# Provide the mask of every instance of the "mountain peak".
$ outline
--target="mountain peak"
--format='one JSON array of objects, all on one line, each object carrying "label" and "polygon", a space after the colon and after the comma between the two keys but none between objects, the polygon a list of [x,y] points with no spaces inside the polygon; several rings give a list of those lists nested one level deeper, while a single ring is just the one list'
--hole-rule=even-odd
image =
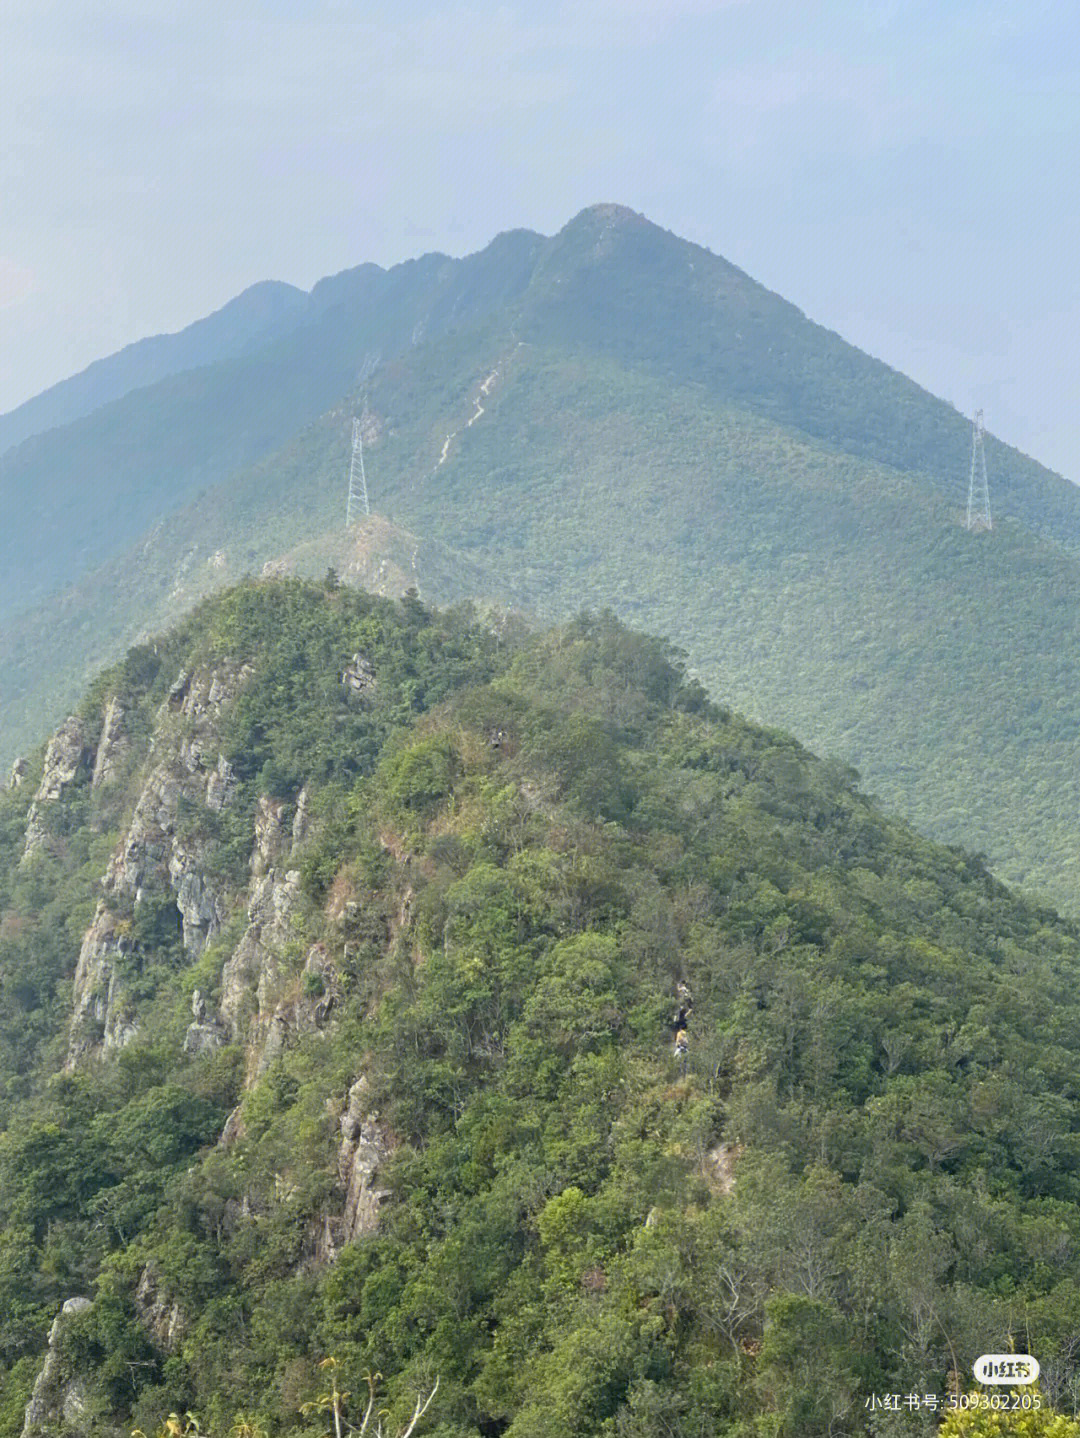
[{"label": "mountain peak", "polygon": [[601,202],[585,208],[577,218],[582,218],[587,216],[606,221],[627,222],[635,221],[650,224],[648,218],[624,205],[608,202]]},{"label": "mountain peak", "polygon": [[565,234],[580,230],[594,230],[599,227],[605,230],[611,230],[617,227],[635,226],[652,230],[659,230],[657,226],[645,216],[623,205],[607,202],[592,205],[582,210],[565,225],[560,233]]}]

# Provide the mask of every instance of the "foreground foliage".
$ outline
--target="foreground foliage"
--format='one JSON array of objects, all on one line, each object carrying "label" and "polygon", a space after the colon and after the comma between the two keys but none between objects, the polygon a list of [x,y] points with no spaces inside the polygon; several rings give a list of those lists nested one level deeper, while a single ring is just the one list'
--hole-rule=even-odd
[{"label": "foreground foliage", "polygon": [[[469,616],[291,582],[245,586],[209,604],[173,637],[135,653],[89,697],[88,715],[120,686],[143,737],[114,788],[75,785],[58,807],[52,855],[19,867],[26,795],[0,798],[0,1433],[15,1438],[51,1318],[72,1292],[95,1297],[64,1329],[63,1363],[92,1378],[93,1432],[153,1431],[162,1413],[192,1411],[216,1434],[245,1414],[277,1435],[325,1434],[327,1416],[299,1411],[320,1389],[319,1356],[333,1352],[354,1394],[363,1374],[388,1373],[387,1424],[407,1425],[417,1396],[440,1384],[423,1431],[448,1438],[933,1433],[939,1418],[866,1413],[866,1394],[891,1389],[944,1392],[946,1373],[1024,1333],[1054,1407],[1074,1412],[1080,1329],[1080,966],[1075,928],[1011,895],[976,858],[924,841],[855,792],[848,772],[711,704],[666,647],[601,616],[535,636],[492,633]],[[299,987],[310,945],[324,946],[339,996],[330,1025],[290,1044],[257,1079],[237,1043],[200,1057],[181,1050],[193,986],[212,995],[237,933],[228,923],[193,966],[149,896],[135,906],[131,987],[140,1033],[116,1058],[61,1073],[71,972],[105,864],[132,803],[153,718],[179,669],[225,657],[253,665],[252,679],[222,721],[221,744],[240,785],[228,810],[189,816],[213,838],[211,861],[244,901],[252,816],[263,794],[289,807],[306,783],[315,820],[297,860],[303,896],[289,953]],[[359,1074],[392,1146],[378,1231],[328,1254],[320,1238],[343,1204],[337,1165],[343,1095]],[[185,1318],[182,1338],[163,1345],[138,1316],[135,1290],[146,1271]],[[362,648],[378,683],[359,706],[341,690],[340,669]],[[671,1020],[679,982],[692,992],[688,1063],[673,1060]],[[231,1141],[215,1141],[238,1105]]]}]

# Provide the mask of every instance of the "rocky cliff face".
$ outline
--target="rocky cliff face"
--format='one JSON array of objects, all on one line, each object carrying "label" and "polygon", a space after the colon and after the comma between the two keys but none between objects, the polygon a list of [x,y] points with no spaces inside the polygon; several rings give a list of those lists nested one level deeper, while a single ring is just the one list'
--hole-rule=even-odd
[{"label": "rocky cliff face", "polygon": [[64,790],[78,775],[86,755],[86,745],[82,721],[76,716],[70,716],[51,739],[46,750],[42,780],[35,794],[35,801],[41,803],[51,803],[60,798]]},{"label": "rocky cliff face", "polygon": [[280,965],[291,935],[289,920],[299,892],[299,872],[292,870],[282,872],[273,870],[253,881],[247,912],[247,927],[237,946],[223,967],[221,1014],[235,1040],[245,1038],[253,1019],[262,1018],[266,996],[280,981]]},{"label": "rocky cliff face", "polygon": [[82,721],[76,716],[70,716],[51,738],[46,750],[42,778],[28,812],[23,863],[49,843],[48,809],[57,802],[82,771],[87,755],[87,747]]},{"label": "rocky cliff face", "polygon": [[[299,894],[300,871],[282,866],[291,861],[308,825],[307,791],[300,791],[290,834],[284,823],[285,806],[278,800],[263,796],[255,812],[247,926],[237,946],[223,966],[220,1014],[211,1021],[248,1047],[247,1083],[253,1083],[299,1035],[318,1031],[326,1025],[339,994],[337,972],[322,944],[311,945],[298,974],[299,949],[292,922]],[[198,1020],[188,1029],[188,1045],[199,1043]]]},{"label": "rocky cliff face", "polygon": [[83,938],[74,980],[73,1009],[70,1027],[66,1068],[71,1070],[87,1055],[94,1052],[108,1053],[123,1047],[137,1032],[137,1021],[123,998],[121,970],[124,960],[132,954],[132,945],[119,923],[104,903],[100,903],[90,926]]},{"label": "rocky cliff face", "polygon": [[393,1136],[372,1106],[366,1076],[361,1076],[350,1087],[340,1121],[340,1142],[338,1160],[338,1174],[343,1194],[341,1214],[326,1219],[316,1245],[316,1256],[320,1262],[333,1262],[344,1245],[375,1232],[378,1228],[381,1206],[390,1196],[390,1190],[379,1183],[380,1173],[396,1147]]},{"label": "rocky cliff face", "polygon": [[[252,671],[229,663],[180,673],[160,710],[132,817],[101,878],[103,896],[83,937],[75,975],[67,1068],[124,1047],[138,1032],[138,1015],[125,994],[125,972],[137,969],[139,958],[128,915],[151,894],[169,895],[175,903],[184,951],[196,960],[242,898],[210,873],[210,842],[199,822],[200,810],[222,811],[236,795],[236,776],[219,749],[219,720]],[[310,825],[308,792],[298,793],[290,829],[283,801],[263,795],[255,808],[245,931],[223,966],[218,1010],[201,990],[195,990],[184,1048],[188,1054],[208,1053],[230,1041],[247,1045],[247,1081],[250,1085],[298,1035],[324,1028],[338,996],[338,977],[322,945],[312,947],[303,962],[292,924],[301,875],[289,863]],[[87,764],[81,726],[71,720],[51,741],[36,802],[54,802]],[[93,786],[112,780],[131,744],[124,730],[124,707],[115,697],[107,703],[92,772]]]},{"label": "rocky cliff face", "polygon": [[91,1308],[91,1301],[84,1297],[74,1297],[65,1301],[50,1330],[47,1353],[26,1408],[21,1438],[57,1438],[57,1434],[80,1435],[87,1432],[87,1398],[85,1385],[78,1376],[65,1375],[63,1370],[62,1347],[63,1330],[70,1317]]},{"label": "rocky cliff face", "polygon": [[349,1090],[347,1108],[341,1120],[342,1141],[339,1157],[339,1175],[346,1191],[341,1231],[342,1242],[347,1242],[374,1231],[378,1227],[379,1209],[390,1193],[378,1183],[379,1172],[393,1151],[394,1145],[388,1130],[380,1124],[378,1112],[373,1110],[367,1097],[367,1080],[362,1076]]},{"label": "rocky cliff face", "polygon": [[[139,796],[127,835],[114,856],[104,880],[105,890],[139,899],[144,884],[156,877],[172,885],[187,926],[184,945],[198,953],[220,915],[199,869],[205,852],[196,841],[186,841],[179,832],[178,811],[185,798],[195,807],[222,808],[227,801],[231,778],[227,762],[217,755],[217,722],[224,707],[234,698],[251,671],[249,666],[224,665],[179,675],[159,716],[158,728],[151,743],[153,763]],[[180,722],[169,722],[174,713]]]},{"label": "rocky cliff face", "polygon": [[[125,704],[115,695],[105,703],[98,743],[88,743],[84,723],[72,718],[52,738],[28,818],[26,854],[48,842],[47,811],[79,784],[95,792],[119,781],[132,784],[130,816],[101,876],[99,902],[82,939],[75,969],[66,1069],[112,1056],[140,1034],[140,1014],[133,981],[145,971],[138,934],[143,907],[175,904],[177,928],[186,958],[196,962],[238,909],[246,918],[242,933],[221,963],[220,984],[210,974],[193,993],[183,1049],[189,1058],[208,1057],[228,1043],[245,1049],[244,1089],[249,1090],[294,1043],[328,1029],[343,999],[342,978],[330,944],[303,937],[300,852],[313,822],[309,792],[302,787],[291,804],[266,794],[258,799],[251,820],[249,874],[245,884],[220,878],[212,864],[215,818],[236,799],[240,784],[221,748],[221,719],[253,671],[233,662],[181,672],[158,711],[139,768]],[[309,1225],[303,1262],[333,1262],[344,1245],[375,1231],[388,1190],[379,1179],[396,1144],[360,1077],[344,1099],[337,1159],[339,1193],[328,1214]],[[24,1438],[79,1431],[88,1390],[79,1378],[62,1377],[60,1317],[54,1325],[47,1356],[27,1410]],[[147,1265],[132,1295],[135,1311],[160,1352],[178,1353],[189,1320]],[[340,677],[351,698],[365,695],[376,684],[373,665],[357,652]],[[244,1138],[241,1104],[230,1117],[221,1136],[225,1146]],[[248,1196],[237,1200],[236,1223],[248,1216]],[[334,925],[346,921],[329,906],[327,916]],[[80,1310],[87,1302],[76,1299],[64,1312]],[[12,782],[22,782],[29,768],[23,765]]]},{"label": "rocky cliff face", "polygon": [[95,758],[92,776],[92,787],[96,789],[113,781],[117,776],[121,764],[130,746],[125,730],[126,711],[118,696],[113,695],[108,701],[104,713],[101,733]]},{"label": "rocky cliff face", "polygon": [[[125,934],[131,924],[120,915],[140,903],[148,891],[171,893],[176,905],[184,949],[195,959],[220,927],[228,908],[224,886],[207,872],[209,841],[199,835],[197,819],[200,809],[220,809],[229,802],[233,785],[228,763],[218,755],[218,724],[222,711],[235,697],[252,670],[229,663],[180,674],[162,707],[150,745],[148,766],[127,831],[111,857],[102,881],[103,898],[82,943],[75,979],[68,1057],[69,1068],[88,1056],[120,1048],[137,1032],[137,1021],[126,1005],[119,968],[133,950]],[[122,705],[115,698],[107,705],[91,783],[104,784],[114,777],[128,745]],[[60,744],[58,734],[50,745],[41,789],[59,790],[74,777],[76,736],[71,730]],[[184,809],[195,818],[190,830],[180,820]]]},{"label": "rocky cliff face", "polygon": [[178,1304],[169,1301],[162,1289],[153,1267],[148,1266],[142,1271],[134,1297],[134,1306],[143,1324],[152,1335],[159,1348],[167,1354],[175,1352],[187,1329],[187,1321]]}]

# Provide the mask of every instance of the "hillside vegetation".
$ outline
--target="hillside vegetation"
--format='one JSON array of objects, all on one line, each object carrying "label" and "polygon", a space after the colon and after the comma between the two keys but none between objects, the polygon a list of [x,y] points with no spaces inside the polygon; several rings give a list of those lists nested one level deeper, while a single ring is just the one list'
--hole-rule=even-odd
[{"label": "hillside vegetation", "polygon": [[[358,1404],[367,1372],[384,1374],[386,1405],[402,1417],[440,1380],[423,1431],[440,1438],[934,1433],[943,1414],[868,1412],[872,1392],[944,1393],[947,1371],[1020,1335],[1042,1362],[1045,1399],[1073,1412],[1080,1323],[1080,937],[1072,925],[1011,895],[978,860],[922,839],[855,792],[849,772],[712,704],[669,649],[604,615],[536,634],[325,585],[279,580],[232,589],[100,679],[0,809],[0,1434],[19,1435],[52,1318],[71,1297],[34,1395],[28,1434],[115,1435],[189,1409],[218,1435],[242,1412],[278,1434],[323,1435],[326,1420],[299,1411],[327,1388],[317,1363],[330,1355]],[[685,1064],[672,1056],[673,1016],[681,1004],[690,1045]]]}]

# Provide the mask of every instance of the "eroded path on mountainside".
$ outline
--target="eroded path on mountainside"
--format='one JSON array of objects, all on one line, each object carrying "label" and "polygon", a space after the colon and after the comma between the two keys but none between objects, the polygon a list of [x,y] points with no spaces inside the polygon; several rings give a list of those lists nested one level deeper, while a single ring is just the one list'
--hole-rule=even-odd
[{"label": "eroded path on mountainside", "polygon": [[[481,382],[477,396],[473,398],[474,412],[466,422],[465,429],[470,427],[486,412],[484,403],[501,371],[504,361],[500,360],[486,378]],[[456,430],[446,434],[435,468],[438,469],[447,459],[452,441],[460,431]],[[514,353],[523,346],[524,341],[517,341]]]}]

